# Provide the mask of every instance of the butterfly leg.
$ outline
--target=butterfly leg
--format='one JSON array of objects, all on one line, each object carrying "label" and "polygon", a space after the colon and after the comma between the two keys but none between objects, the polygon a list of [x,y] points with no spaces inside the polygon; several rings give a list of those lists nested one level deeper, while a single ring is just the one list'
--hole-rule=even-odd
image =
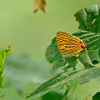
[{"label": "butterfly leg", "polygon": [[62,55],[64,61],[68,61],[67,57],[69,57],[69,55]]}]

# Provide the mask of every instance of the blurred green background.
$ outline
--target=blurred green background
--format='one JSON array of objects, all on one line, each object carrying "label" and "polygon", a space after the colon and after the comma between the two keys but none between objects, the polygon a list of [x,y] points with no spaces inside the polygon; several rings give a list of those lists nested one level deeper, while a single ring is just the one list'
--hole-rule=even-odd
[{"label": "blurred green background", "polygon": [[[4,79],[4,91],[8,91],[7,92],[4,99],[8,98],[8,100],[23,100],[24,95],[28,92],[35,89],[42,83],[48,79],[49,79],[50,74],[49,73],[51,67],[45,59],[45,58],[44,54],[47,47],[51,42],[51,41],[56,35],[57,31],[62,31],[72,33],[78,31],[78,21],[77,23],[74,16],[73,16],[76,12],[82,8],[100,3],[100,1],[98,0],[46,0],[46,5],[45,10],[46,8],[46,12],[45,15],[42,11],[38,10],[38,12],[34,14],[33,13],[33,0],[1,0],[0,3],[0,48],[3,49],[7,48],[8,45],[11,45],[13,48],[10,54],[6,58],[4,74],[5,74],[7,70],[11,67],[11,69]],[[95,79],[90,82],[78,87],[78,88],[73,96],[73,97],[77,96],[76,97],[80,95],[79,100],[83,100],[81,99],[84,98],[89,95],[90,91],[92,95],[92,92],[96,92],[98,88],[100,91],[100,87],[96,87],[92,91],[90,89],[88,91],[83,89],[86,88],[90,86],[90,88],[94,86],[98,84],[98,80]],[[43,97],[42,96],[42,100],[46,100],[45,97],[47,96]],[[32,100],[32,98],[27,99]],[[41,100],[41,98],[37,99]]]}]

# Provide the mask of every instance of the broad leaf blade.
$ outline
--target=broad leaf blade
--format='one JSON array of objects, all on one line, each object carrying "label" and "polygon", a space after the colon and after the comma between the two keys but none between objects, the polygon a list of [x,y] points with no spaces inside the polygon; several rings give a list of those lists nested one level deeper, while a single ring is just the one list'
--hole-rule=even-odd
[{"label": "broad leaf blade", "polygon": [[[25,99],[31,97],[29,96],[33,96],[34,99],[35,97],[36,99],[37,95],[42,96],[42,95],[51,91],[55,89],[60,90],[58,89],[62,89],[62,85],[64,88],[64,84],[67,84],[65,83],[69,81],[68,80],[67,78],[69,78],[73,75],[77,73],[79,71],[74,71],[72,72],[60,74],[52,78],[41,85],[34,91],[30,92],[26,95]],[[64,81],[64,83],[63,85],[62,81]],[[66,79],[67,81],[64,80]]]},{"label": "broad leaf blade", "polygon": [[89,31],[89,32],[100,33],[100,11],[99,13],[100,9],[100,4],[98,5],[90,6],[80,10],[75,14],[76,20],[77,21],[79,22],[79,29]]},{"label": "broad leaf blade", "polygon": [[94,66],[91,61],[89,57],[87,52],[85,50],[83,51],[82,52],[79,57],[80,62],[86,67],[84,68],[89,68],[94,67]]},{"label": "broad leaf blade", "polygon": [[66,83],[67,85],[69,81],[70,85],[72,83],[78,78],[79,78],[79,83],[80,85],[85,83],[96,77],[100,75],[100,68],[99,67],[97,68],[92,68],[88,70],[84,70],[79,72],[78,71],[74,71],[67,74],[67,73],[60,74],[52,78],[41,85],[35,90],[28,93],[25,97],[25,99],[29,98],[29,97],[33,96],[34,100],[35,99],[53,90],[59,90],[63,89],[66,85]]}]

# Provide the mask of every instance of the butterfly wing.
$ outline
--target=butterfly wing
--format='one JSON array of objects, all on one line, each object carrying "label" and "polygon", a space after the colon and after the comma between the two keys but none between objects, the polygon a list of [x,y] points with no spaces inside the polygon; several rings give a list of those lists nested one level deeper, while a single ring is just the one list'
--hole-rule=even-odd
[{"label": "butterfly wing", "polygon": [[69,55],[73,54],[78,53],[79,49],[80,49],[79,42],[80,41],[82,41],[76,37],[73,36],[71,37],[66,41],[65,46],[65,50],[64,48],[65,55]]},{"label": "butterfly wing", "polygon": [[85,48],[85,46],[83,42],[81,42],[83,41],[78,38],[69,34],[69,33],[62,32],[58,32],[56,38],[57,45],[58,49],[62,55],[69,55],[77,53]]},{"label": "butterfly wing", "polygon": [[67,55],[67,48],[64,46],[67,45],[66,43],[69,39],[70,38],[73,36],[68,33],[62,32],[57,32],[56,39],[58,49],[62,55]]}]

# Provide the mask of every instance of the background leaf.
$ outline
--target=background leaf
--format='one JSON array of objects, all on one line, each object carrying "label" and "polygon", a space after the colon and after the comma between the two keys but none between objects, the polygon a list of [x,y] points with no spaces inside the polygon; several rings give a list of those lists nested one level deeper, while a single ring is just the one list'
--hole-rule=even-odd
[{"label": "background leaf", "polygon": [[7,55],[11,50],[12,49],[4,49],[6,50],[1,50],[0,53],[0,88],[4,87],[3,86],[3,75],[4,65],[5,59]]}]

